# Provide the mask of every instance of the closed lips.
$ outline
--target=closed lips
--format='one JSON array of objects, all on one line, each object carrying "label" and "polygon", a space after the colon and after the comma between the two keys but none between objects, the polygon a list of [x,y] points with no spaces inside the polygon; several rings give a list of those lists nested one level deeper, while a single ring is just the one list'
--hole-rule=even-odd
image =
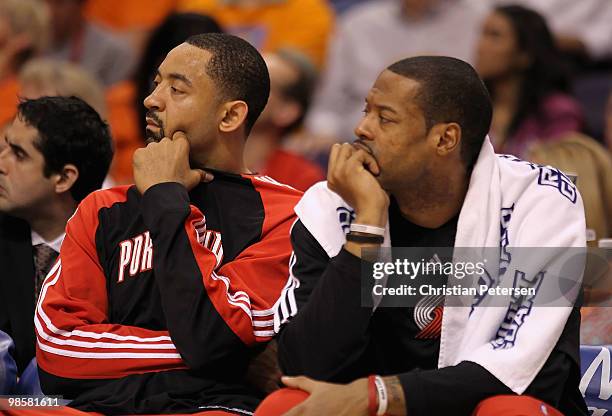
[{"label": "closed lips", "polygon": [[354,145],[366,151],[367,153],[372,154],[373,154],[371,149],[365,144],[362,142],[358,140],[354,142]]}]

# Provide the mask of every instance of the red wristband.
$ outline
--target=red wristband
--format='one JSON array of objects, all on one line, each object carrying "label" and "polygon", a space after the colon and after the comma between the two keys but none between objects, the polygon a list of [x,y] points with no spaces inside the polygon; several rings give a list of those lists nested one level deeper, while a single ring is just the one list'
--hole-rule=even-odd
[{"label": "red wristband", "polygon": [[378,408],[378,396],[376,387],[375,382],[375,375],[370,375],[368,378],[368,416],[376,416]]}]

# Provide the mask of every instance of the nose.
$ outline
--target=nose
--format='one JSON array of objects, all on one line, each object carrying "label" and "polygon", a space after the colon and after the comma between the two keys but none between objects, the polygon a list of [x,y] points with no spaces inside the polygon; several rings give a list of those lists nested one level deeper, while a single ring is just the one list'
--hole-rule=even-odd
[{"label": "nose", "polygon": [[365,114],[355,128],[354,133],[356,137],[362,140],[372,140],[373,138],[372,130],[371,130],[369,122],[369,118],[367,114]]},{"label": "nose", "polygon": [[159,89],[159,85],[144,99],[143,103],[146,108],[151,111],[163,111],[164,107],[164,101],[160,96]]}]

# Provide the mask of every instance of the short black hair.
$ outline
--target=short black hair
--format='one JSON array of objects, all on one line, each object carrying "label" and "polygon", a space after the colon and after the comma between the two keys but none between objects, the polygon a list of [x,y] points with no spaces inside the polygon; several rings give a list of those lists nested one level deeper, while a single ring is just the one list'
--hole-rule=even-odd
[{"label": "short black hair", "polygon": [[460,125],[462,134],[461,147],[461,157],[469,173],[475,163],[485,138],[490,128],[492,113],[492,106],[489,94],[484,84],[472,66],[459,59],[442,56],[418,56],[401,60],[389,66],[387,70],[418,82],[420,86],[416,99],[418,104],[424,115],[428,132],[435,124],[442,123],[455,122]]},{"label": "short black hair", "polygon": [[59,173],[66,164],[73,164],[78,168],[79,176],[70,191],[75,201],[79,202],[86,196],[93,191],[100,188],[107,173],[113,156],[112,141],[108,126],[94,109],[81,99],[72,97],[43,97],[35,99],[21,101],[18,107],[18,117],[38,131],[39,136],[34,145],[43,155],[45,162],[43,173],[47,178],[53,173]]},{"label": "short black hair", "polygon": [[245,40],[232,35],[217,33],[206,33],[189,37],[186,43],[210,52],[212,56],[206,66],[206,73],[215,83],[224,100],[244,100],[248,106],[248,112],[246,122],[246,132],[247,136],[267,103],[270,90],[270,79],[265,61],[257,50]]}]

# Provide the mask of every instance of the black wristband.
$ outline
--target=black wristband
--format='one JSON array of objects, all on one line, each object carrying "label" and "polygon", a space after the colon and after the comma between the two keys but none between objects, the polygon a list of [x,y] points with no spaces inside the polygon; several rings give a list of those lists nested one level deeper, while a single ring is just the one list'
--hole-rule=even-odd
[{"label": "black wristband", "polygon": [[362,233],[357,233],[351,232],[346,235],[346,240],[357,243],[378,244],[382,244],[384,241],[384,237],[379,235]]}]

